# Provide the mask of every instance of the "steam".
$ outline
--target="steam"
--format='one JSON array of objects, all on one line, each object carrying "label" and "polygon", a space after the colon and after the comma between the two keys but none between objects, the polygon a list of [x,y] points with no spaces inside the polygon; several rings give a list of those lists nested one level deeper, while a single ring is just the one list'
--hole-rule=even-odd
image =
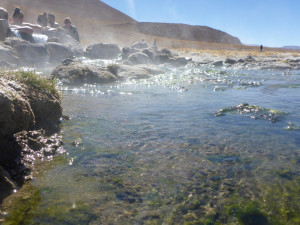
[{"label": "steam", "polygon": [[126,0],[130,10],[131,17],[136,18],[135,3],[135,1],[133,0]]}]

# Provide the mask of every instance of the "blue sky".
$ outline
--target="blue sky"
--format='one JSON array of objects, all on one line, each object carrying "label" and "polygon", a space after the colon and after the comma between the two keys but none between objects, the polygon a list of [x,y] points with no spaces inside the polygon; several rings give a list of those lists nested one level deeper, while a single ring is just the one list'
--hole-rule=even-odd
[{"label": "blue sky", "polygon": [[140,22],[154,22],[181,23],[193,25],[202,25],[211,27],[228,33],[239,38],[243,44],[254,44],[272,47],[280,47],[290,45],[295,45],[300,46],[300,0],[102,0],[103,2],[135,19]]}]

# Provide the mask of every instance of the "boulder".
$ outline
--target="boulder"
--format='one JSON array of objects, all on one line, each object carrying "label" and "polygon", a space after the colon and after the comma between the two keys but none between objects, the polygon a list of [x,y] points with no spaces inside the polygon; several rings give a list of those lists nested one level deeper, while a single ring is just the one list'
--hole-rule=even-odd
[{"label": "boulder", "polygon": [[139,51],[139,50],[133,48],[125,47],[122,49],[122,58],[123,60],[127,60],[130,55]]},{"label": "boulder", "polygon": [[222,67],[223,65],[223,61],[217,61],[211,64],[214,66],[217,67]]},{"label": "boulder", "polygon": [[35,84],[27,84],[4,78],[0,78],[0,122],[1,126],[0,135],[0,139],[3,138],[8,137],[20,131],[34,129],[40,129],[51,130],[56,128],[62,116],[62,109],[58,95],[50,92],[49,90],[41,88]]},{"label": "boulder", "polygon": [[0,81],[0,122],[1,126],[0,133],[0,139],[6,137],[23,130],[27,130],[33,127],[35,123],[35,116],[28,100],[22,96],[25,93],[21,93],[23,88],[21,85],[14,81],[6,80],[1,78]]},{"label": "boulder", "polygon": [[90,67],[86,65],[79,61],[76,61],[71,59],[67,59],[62,62],[62,64],[57,67],[52,71],[51,76],[52,78],[59,79],[65,84],[70,85],[81,85],[87,83],[92,84],[96,83],[98,84],[102,84],[114,82],[118,80],[118,78],[114,74],[109,71],[107,67],[99,66],[94,66]]},{"label": "boulder", "polygon": [[165,54],[158,53],[160,54],[155,55],[153,60],[154,64],[159,64],[157,65],[161,64],[170,63],[171,61],[171,59],[169,55]]},{"label": "boulder", "polygon": [[175,59],[171,62],[171,65],[174,67],[179,67],[186,66],[188,62],[188,61],[187,59],[183,57],[180,57]]},{"label": "boulder", "polygon": [[137,65],[133,66],[127,65],[120,65],[118,66],[117,77],[118,75],[119,79],[124,80],[131,79],[129,80],[138,79],[144,79],[149,78],[155,75],[162,74],[164,73],[164,71],[152,65]]},{"label": "boulder", "polygon": [[17,53],[17,54],[20,59],[21,65],[26,66],[33,66],[40,67],[46,64],[49,60],[50,55],[49,52],[44,44],[33,44],[28,42],[20,44],[17,44],[14,48]]},{"label": "boulder", "polygon": [[62,108],[61,103],[59,97],[54,95],[48,91],[44,90],[42,92],[39,88],[35,87],[29,87],[27,90],[26,96],[30,104],[30,105],[35,117],[35,124],[33,128],[34,129],[43,129],[47,131],[59,130],[58,129],[59,122],[62,116]]},{"label": "boulder", "polygon": [[119,46],[115,44],[105,44],[99,43],[101,44],[96,44],[88,46],[85,51],[84,54],[86,57],[94,59],[113,59],[118,57],[121,52]]},{"label": "boulder", "polygon": [[152,48],[147,48],[149,49],[143,49],[142,52],[143,53],[147,55],[151,60],[153,60],[156,54],[155,50],[154,52]]},{"label": "boulder", "polygon": [[[19,59],[16,55],[12,47],[11,46],[3,45],[5,44],[0,44],[0,61],[5,62],[9,65],[18,64],[19,64]],[[6,66],[5,65],[4,62],[2,65]]]},{"label": "boulder", "polygon": [[128,59],[129,62],[134,65],[141,64],[147,64],[151,61],[150,60],[149,56],[145,54],[140,52],[136,52],[136,53],[131,54]]},{"label": "boulder", "polygon": [[226,64],[233,65],[237,63],[237,61],[233,59],[227,58],[225,61]]},{"label": "boulder", "polygon": [[[38,157],[45,157],[55,153],[61,144],[56,138],[46,138],[45,134],[52,134],[57,131],[58,125],[62,116],[62,109],[58,93],[48,84],[37,75],[25,72],[11,72],[6,75],[2,73],[0,77],[0,169],[0,205],[3,198],[7,197],[16,187],[15,182],[20,186],[24,180],[24,177],[29,170],[28,163],[33,163],[34,159]],[[46,129],[42,132],[31,131],[35,129]]]},{"label": "boulder", "polygon": [[50,55],[50,57],[49,62],[53,65],[58,65],[62,61],[67,58],[69,58],[75,55],[74,51],[72,50],[71,46],[66,45],[59,43],[51,42],[47,42],[49,43],[45,43],[45,45]]},{"label": "boulder", "polygon": [[147,43],[142,41],[141,42],[137,42],[132,44],[131,48],[140,49],[144,49],[149,47]]}]

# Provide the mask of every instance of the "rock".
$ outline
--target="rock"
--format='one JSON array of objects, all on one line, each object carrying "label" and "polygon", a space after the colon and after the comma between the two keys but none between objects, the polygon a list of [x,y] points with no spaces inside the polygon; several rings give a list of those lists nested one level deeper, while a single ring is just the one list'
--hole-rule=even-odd
[{"label": "rock", "polygon": [[129,62],[135,65],[140,64],[147,64],[151,61],[150,60],[149,56],[145,54],[140,52],[136,52],[136,53],[131,54],[128,59]]},{"label": "rock", "polygon": [[79,85],[87,83],[92,84],[96,83],[98,84],[102,84],[114,82],[118,80],[118,78],[114,74],[109,71],[107,67],[97,66],[89,67],[83,64],[82,62],[78,61],[70,61],[68,58],[67,64],[65,60],[64,62],[53,70],[50,77],[62,80],[63,83],[70,85]]},{"label": "rock", "polygon": [[181,67],[187,65],[188,61],[185,59],[187,58],[182,57],[174,59],[171,63],[172,66],[177,67]]},{"label": "rock", "polygon": [[1,199],[3,199],[9,195],[10,194],[11,194],[13,189],[16,189],[16,186],[12,180],[10,175],[0,164],[0,202],[1,204]]},{"label": "rock", "polygon": [[0,61],[0,68],[3,67],[8,68],[12,68],[12,65],[11,65],[5,61]]},{"label": "rock", "polygon": [[142,41],[142,42],[133,43],[131,47],[131,48],[140,49],[144,49],[149,47],[147,43]]},{"label": "rock", "polygon": [[94,59],[113,59],[118,57],[121,52],[119,47],[115,44],[105,44],[99,43],[101,44],[96,44],[88,46],[84,54],[86,57]]},{"label": "rock", "polygon": [[19,64],[19,58],[16,56],[14,51],[12,47],[11,46],[3,45],[5,44],[0,44],[0,61],[5,62],[8,64]]},{"label": "rock", "polygon": [[163,74],[164,72],[163,70],[159,69],[154,66],[150,65],[138,65],[134,66],[126,65],[119,65],[117,76],[121,79],[123,80],[130,79],[144,79],[152,77],[154,75]]},{"label": "rock", "polygon": [[165,54],[158,53],[160,54],[155,55],[153,60],[154,64],[159,64],[157,65],[161,64],[170,63],[171,61],[171,59],[169,55]]},{"label": "rock", "polygon": [[0,118],[1,124],[0,135],[0,139],[11,135],[20,131],[25,130],[32,128],[35,123],[35,117],[31,107],[29,101],[23,97],[24,93],[20,93],[24,87],[14,81],[4,80],[6,79],[0,79]]},{"label": "rock", "polygon": [[248,55],[246,59],[245,57],[245,61],[248,62],[256,62],[256,61],[253,57],[249,55],[249,57]]},{"label": "rock", "polygon": [[162,54],[168,55],[169,57],[173,57],[176,55],[173,53],[168,49],[163,49],[159,52]]},{"label": "rock", "polygon": [[218,62],[214,62],[212,65],[216,67],[222,67],[223,65],[223,61],[216,61]]},{"label": "rock", "polygon": [[47,42],[49,43],[45,43],[45,45],[50,55],[50,60],[49,60],[51,64],[57,65],[63,60],[67,58],[69,58],[75,55],[70,46],[64,45],[59,43],[51,42]]},{"label": "rock", "polygon": [[127,60],[130,55],[139,51],[139,50],[133,48],[125,47],[122,49],[122,58],[123,60]]},{"label": "rock", "polygon": [[26,41],[20,38],[14,37],[8,37],[10,38],[6,38],[5,42],[4,40],[4,45],[9,46],[13,48],[17,45],[24,44],[28,43],[28,41]]},{"label": "rock", "polygon": [[[39,82],[37,77],[35,78],[31,75],[27,74],[23,75],[23,79],[12,72],[6,78],[3,74],[0,79],[0,167],[0,201],[14,189],[12,180],[10,180],[10,175],[16,181],[18,181],[18,186],[22,181],[28,170],[24,163],[29,159],[33,160],[36,156],[42,156],[45,154],[39,153],[35,156],[30,156],[32,150],[38,150],[44,146],[47,149],[51,149],[49,145],[50,141],[43,139],[39,139],[43,135],[52,133],[58,128],[58,124],[62,115],[62,108],[60,104],[60,100],[58,94],[52,90],[47,88]],[[46,132],[34,132],[29,130],[36,129],[42,129],[46,129]],[[26,133],[26,139],[21,137],[20,133]],[[57,142],[53,146],[56,150],[58,145]],[[26,147],[23,143],[27,143]],[[28,152],[29,156],[25,156]],[[6,175],[3,171],[7,171]],[[35,136],[39,138],[34,139]]]},{"label": "rock", "polygon": [[49,52],[44,44],[33,44],[28,42],[26,43],[18,44],[13,48],[16,50],[17,54],[20,59],[21,63],[21,65],[26,66],[35,66],[40,67],[46,64],[49,60],[50,55]]},{"label": "rock", "polygon": [[225,61],[226,64],[232,65],[237,63],[237,61],[233,59],[227,58]]},{"label": "rock", "polygon": [[156,54],[152,49],[144,49],[143,48],[142,53],[147,55],[151,60],[153,60]]},{"label": "rock", "polygon": [[[68,43],[47,42],[42,44],[31,43],[22,39],[14,37],[15,38],[7,38],[3,44],[0,44],[0,61],[4,61],[11,65],[30,66],[43,67],[49,64],[56,65],[60,63],[63,59],[74,56],[82,56],[83,52],[82,47],[77,43],[66,42]],[[51,38],[54,39],[58,42],[58,38]]]},{"label": "rock", "polygon": [[47,91],[42,91],[38,88],[34,87],[30,87],[28,90],[27,95],[28,100],[30,104],[32,110],[35,116],[35,124],[33,128],[35,129],[54,130],[58,130],[59,121],[62,116],[62,109],[60,100],[58,96],[56,96],[51,93]]}]

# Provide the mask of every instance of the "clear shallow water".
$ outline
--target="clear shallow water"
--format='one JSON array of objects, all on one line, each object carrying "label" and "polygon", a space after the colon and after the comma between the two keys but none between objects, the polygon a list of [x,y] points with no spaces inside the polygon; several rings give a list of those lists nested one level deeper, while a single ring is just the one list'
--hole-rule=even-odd
[{"label": "clear shallow water", "polygon": [[[222,224],[295,224],[299,223],[300,151],[300,71],[285,73],[278,71],[222,71],[204,68],[187,68],[175,71],[170,70],[165,76],[157,76],[147,80],[131,81],[111,86],[86,85],[79,88],[64,87],[63,102],[64,114],[72,118],[62,123],[66,152],[65,161],[60,163],[33,182],[37,197],[37,206],[23,217],[30,215],[29,224]],[[214,116],[218,110],[241,104],[245,103],[281,112],[275,114],[283,113],[274,124],[267,119],[251,119],[251,114],[240,114],[233,110],[227,112],[222,116]]]}]

